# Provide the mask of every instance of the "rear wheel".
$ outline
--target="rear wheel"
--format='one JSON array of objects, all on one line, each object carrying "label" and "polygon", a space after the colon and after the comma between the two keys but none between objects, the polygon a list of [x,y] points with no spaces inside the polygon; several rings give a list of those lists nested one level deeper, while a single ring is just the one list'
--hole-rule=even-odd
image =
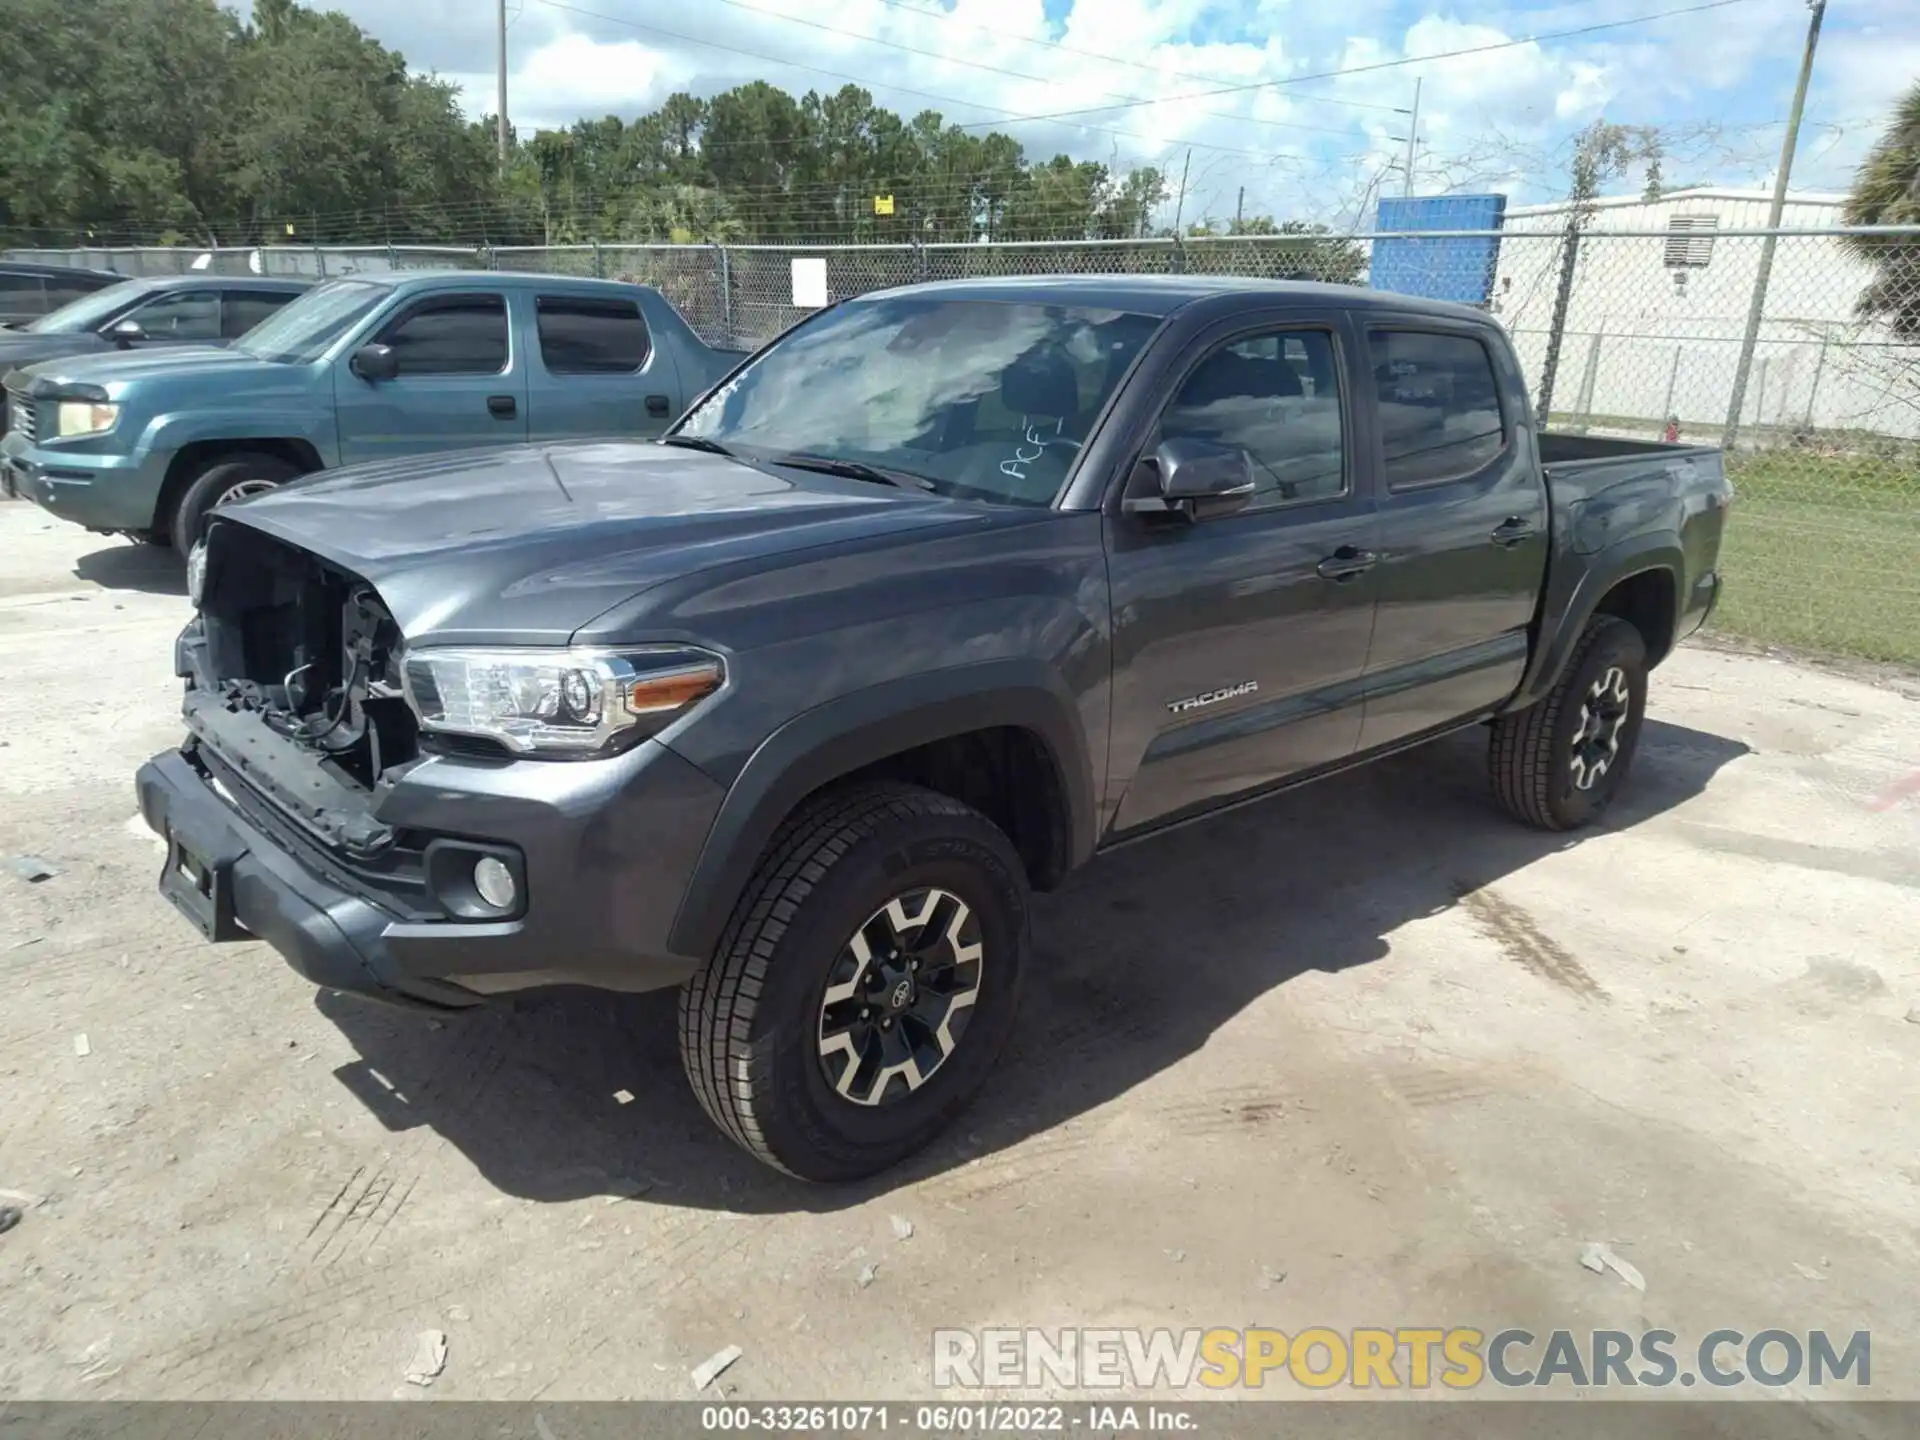
[{"label": "rear wheel", "polygon": [[174,549],[184,557],[198,538],[206,515],[214,508],[269,491],[302,473],[298,468],[278,456],[259,451],[221,456],[200,472],[181,494],[168,527]]},{"label": "rear wheel", "polygon": [[807,1180],[844,1182],[883,1170],[923,1147],[948,1126],[983,1082],[1011,1032],[1027,935],[1027,888],[1020,862],[1003,832],[959,801],[915,787],[884,782],[827,793],[784,824],[745,892],[713,958],[681,993],[680,1026],[682,1061],[702,1107],[737,1143],[767,1163]]},{"label": "rear wheel", "polygon": [[1627,776],[1644,717],[1648,675],[1645,644],[1637,628],[1616,616],[1600,615],[1589,620],[1559,681],[1543,699],[1522,711],[1497,718],[1492,729],[1489,762],[1494,791],[1502,806],[1521,820],[1544,830],[1568,830],[1590,822],[1603,812]]}]

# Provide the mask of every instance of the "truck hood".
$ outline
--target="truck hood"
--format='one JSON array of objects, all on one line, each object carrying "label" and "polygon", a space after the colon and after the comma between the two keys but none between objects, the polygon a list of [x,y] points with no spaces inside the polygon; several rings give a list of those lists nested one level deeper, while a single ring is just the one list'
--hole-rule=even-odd
[{"label": "truck hood", "polygon": [[650,442],[581,442],[441,454],[314,475],[220,511],[220,516],[306,550],[373,585],[410,643],[562,644],[593,619],[649,590],[692,577],[719,578],[740,565],[763,568],[776,557],[832,545],[865,546],[905,533],[989,523],[982,506],[804,472],[774,473],[724,457]]},{"label": "truck hood", "polygon": [[35,384],[85,383],[106,387],[117,396],[120,392],[116,387],[130,383],[190,374],[197,382],[211,376],[258,377],[264,373],[279,374],[290,373],[296,368],[265,362],[216,345],[180,344],[143,350],[115,351],[74,356],[69,360],[46,363],[34,372]]},{"label": "truck hood", "polygon": [[106,342],[90,332],[74,334],[44,334],[22,331],[0,330],[0,374],[51,360],[85,354],[98,354],[109,348]]}]

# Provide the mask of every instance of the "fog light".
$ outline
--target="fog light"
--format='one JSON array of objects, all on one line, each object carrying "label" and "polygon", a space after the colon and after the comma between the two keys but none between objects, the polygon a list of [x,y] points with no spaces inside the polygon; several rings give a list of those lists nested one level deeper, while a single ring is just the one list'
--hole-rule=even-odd
[{"label": "fog light", "polygon": [[516,888],[511,871],[501,860],[492,856],[484,856],[475,863],[473,870],[473,882],[476,893],[489,905],[500,911],[510,911],[516,903]]}]

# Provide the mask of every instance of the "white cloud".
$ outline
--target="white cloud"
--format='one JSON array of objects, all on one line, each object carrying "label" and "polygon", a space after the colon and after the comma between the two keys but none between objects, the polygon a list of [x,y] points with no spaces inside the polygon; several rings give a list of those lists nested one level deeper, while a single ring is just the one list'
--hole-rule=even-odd
[{"label": "white cloud", "polygon": [[[1763,0],[1580,38],[1524,44],[1443,60],[1420,57],[1644,14],[1660,0],[1501,0],[1469,7],[1424,0],[1076,0],[1060,25],[1050,22],[1040,0],[737,0],[666,6],[634,0],[512,0],[510,114],[522,131],[608,113],[636,117],[678,88],[706,95],[757,78],[797,93],[858,81],[882,104],[907,115],[929,107],[960,123],[1079,110],[1135,95],[1159,102],[1066,119],[1000,123],[1034,154],[1162,165],[1176,178],[1192,146],[1187,216],[1231,213],[1243,186],[1249,210],[1334,219],[1372,194],[1401,162],[1413,77],[1421,76],[1422,184],[1505,184],[1519,203],[1558,193],[1570,135],[1593,118],[1684,128],[1722,121],[1729,134],[1699,147],[1684,178],[1754,184],[1772,166],[1806,12],[1798,0]],[[1799,180],[1839,184],[1872,135],[1855,117],[1883,110],[1920,69],[1920,14],[1909,0],[1852,0],[1828,18]],[[459,82],[470,113],[490,113],[494,103],[492,6],[467,0],[331,0],[417,65]],[[1260,81],[1281,81],[1412,57],[1417,64],[1197,98],[1171,98]]]}]

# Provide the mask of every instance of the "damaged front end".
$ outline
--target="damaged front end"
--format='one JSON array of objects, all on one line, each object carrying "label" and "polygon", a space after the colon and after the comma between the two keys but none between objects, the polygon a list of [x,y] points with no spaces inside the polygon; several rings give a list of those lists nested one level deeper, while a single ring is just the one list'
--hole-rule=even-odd
[{"label": "damaged front end", "polygon": [[401,682],[405,639],[373,586],[307,553],[249,528],[216,524],[194,559],[192,583],[201,611],[177,642],[176,669],[188,682],[183,711],[191,736],[183,751],[242,811],[262,811],[246,790],[269,802],[276,831],[294,821],[304,848],[315,847],[405,914],[417,885],[421,857],[403,833],[376,816],[382,794],[421,759],[420,729]]}]

